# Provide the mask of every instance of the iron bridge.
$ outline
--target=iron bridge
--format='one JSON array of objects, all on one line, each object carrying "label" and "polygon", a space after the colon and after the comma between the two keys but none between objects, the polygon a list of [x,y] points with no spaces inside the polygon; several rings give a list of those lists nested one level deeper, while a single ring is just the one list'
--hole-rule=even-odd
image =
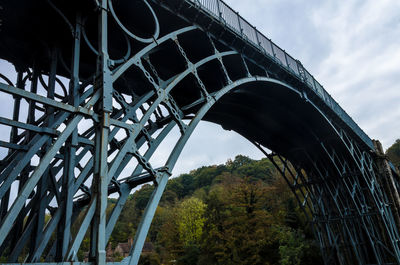
[{"label": "iron bridge", "polygon": [[[6,0],[0,2],[0,58],[13,64],[15,72],[3,70],[0,76],[1,109],[0,122],[1,133],[0,194],[0,256],[9,263],[74,264],[106,264],[105,247],[131,190],[142,183],[153,182],[155,187],[138,227],[130,255],[120,263],[137,264],[154,214],[177,159],[191,134],[202,119],[239,133],[264,152],[284,177],[311,223],[326,264],[400,264],[399,174],[385,156],[379,141],[372,141],[303,66],[220,0]],[[178,128],[180,136],[165,162],[150,160],[172,128]],[[89,262],[79,261],[77,255],[86,234],[90,240]],[[117,202],[110,214],[106,215],[108,196],[118,197]]]}]

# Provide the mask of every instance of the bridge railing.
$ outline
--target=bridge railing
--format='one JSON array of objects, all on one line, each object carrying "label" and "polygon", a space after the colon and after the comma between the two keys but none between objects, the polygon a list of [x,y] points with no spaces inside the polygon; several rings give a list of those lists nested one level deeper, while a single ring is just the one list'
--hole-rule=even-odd
[{"label": "bridge railing", "polygon": [[249,42],[267,56],[271,58],[291,73],[299,78],[321,98],[346,124],[370,147],[373,149],[373,144],[371,140],[368,136],[339,105],[322,86],[302,65],[299,60],[297,60],[288,54],[249,23],[234,10],[221,0],[185,0],[193,3],[197,6],[201,8],[227,26]]}]

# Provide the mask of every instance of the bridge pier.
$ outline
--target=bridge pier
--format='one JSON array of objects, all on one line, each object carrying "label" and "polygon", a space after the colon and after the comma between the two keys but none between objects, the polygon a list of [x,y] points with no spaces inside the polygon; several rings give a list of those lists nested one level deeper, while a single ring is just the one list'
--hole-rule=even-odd
[{"label": "bridge pier", "polygon": [[393,168],[393,165],[391,168],[390,162],[388,158],[385,154],[383,150],[382,144],[377,140],[373,140],[375,151],[376,156],[375,157],[376,164],[378,168],[379,176],[380,176],[379,180],[384,188],[387,195],[391,204],[397,227],[400,227],[400,209],[399,180],[395,178],[394,174],[396,169]]}]

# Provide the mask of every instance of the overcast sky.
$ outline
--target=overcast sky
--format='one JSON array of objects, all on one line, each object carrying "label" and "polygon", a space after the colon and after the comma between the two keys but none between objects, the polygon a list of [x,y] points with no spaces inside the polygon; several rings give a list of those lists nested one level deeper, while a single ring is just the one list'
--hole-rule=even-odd
[{"label": "overcast sky", "polygon": [[[226,0],[225,2],[238,12],[253,25],[294,57],[300,60],[303,64],[370,137],[381,141],[386,150],[400,135],[400,0],[253,0],[249,1],[237,0]],[[177,171],[203,164],[221,163],[235,154],[242,153],[258,159],[262,155],[234,133],[224,133],[220,127],[203,124],[193,135],[183,153],[177,166]]]},{"label": "overcast sky", "polygon": [[[387,149],[400,135],[400,0],[247,0],[225,0],[230,5],[252,24],[295,58],[299,59],[303,64],[372,139],[379,139]],[[174,173],[179,174],[204,165],[223,163],[238,154],[244,154],[259,159],[263,155],[244,139],[232,132],[225,131],[219,126],[207,123],[201,123],[190,139],[177,164]],[[153,162],[165,160],[169,151],[167,147],[172,145],[173,140],[164,144],[153,160]],[[0,67],[5,67],[0,63]]]}]

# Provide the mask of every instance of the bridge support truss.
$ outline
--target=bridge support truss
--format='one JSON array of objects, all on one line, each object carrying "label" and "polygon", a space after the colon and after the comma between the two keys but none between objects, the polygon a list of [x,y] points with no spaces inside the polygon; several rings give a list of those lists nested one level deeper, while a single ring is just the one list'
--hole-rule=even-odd
[{"label": "bridge support truss", "polygon": [[[1,133],[9,136],[0,141],[3,158],[0,165],[0,255],[5,263],[80,263],[78,255],[85,237],[89,237],[88,263],[106,264],[106,244],[131,191],[140,184],[152,182],[155,187],[138,226],[131,253],[122,263],[137,264],[154,214],[178,157],[196,126],[223,97],[248,84],[281,86],[293,91],[299,98],[305,98],[303,90],[294,88],[280,77],[286,73],[270,64],[261,65],[234,44],[235,40],[229,45],[212,32],[191,23],[165,31],[154,8],[158,2],[143,2],[154,18],[154,32],[147,38],[137,36],[121,22],[111,0],[94,1],[93,12],[97,19],[97,48],[92,44],[96,38],[91,39],[87,19],[80,11],[66,14],[49,0],[48,4],[70,29],[72,52],[67,59],[64,50],[53,42],[47,50],[46,61],[39,57],[30,64],[15,63],[15,81],[1,73],[0,91],[2,103],[9,109],[0,114]],[[269,153],[258,141],[250,140],[263,151],[286,180],[312,224],[326,264],[395,264],[400,262],[399,235],[399,206],[398,181],[387,162],[361,148],[344,129],[322,114],[340,141],[334,143],[314,136],[319,156],[304,149],[299,151],[304,159],[302,163],[288,160],[278,153]],[[156,166],[157,162],[151,160],[162,142],[176,127],[180,134],[165,163]],[[110,46],[115,45],[110,28],[120,30],[127,45],[127,53],[120,59],[111,59]],[[188,49],[186,36],[195,33],[206,40],[203,55],[196,54]],[[181,61],[179,71],[167,71],[163,62],[172,52]],[[217,69],[221,80],[218,84],[208,82],[203,72],[210,64]],[[117,197],[114,209],[107,215],[108,196]],[[131,85],[131,75],[142,81]],[[92,67],[88,67],[88,50],[91,54]],[[234,71],[228,61],[233,62],[238,70]]]}]

